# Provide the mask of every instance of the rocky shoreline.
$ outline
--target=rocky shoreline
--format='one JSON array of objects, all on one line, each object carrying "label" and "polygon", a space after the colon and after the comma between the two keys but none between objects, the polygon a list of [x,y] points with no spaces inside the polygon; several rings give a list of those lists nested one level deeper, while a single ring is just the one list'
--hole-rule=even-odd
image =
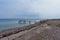
[{"label": "rocky shoreline", "polygon": [[51,20],[44,20],[31,25],[29,25],[25,27],[17,28],[11,29],[4,31],[0,32],[0,39],[3,40],[60,40],[60,28],[57,26],[60,26],[59,23],[60,25],[60,20],[59,19],[53,20],[55,19]]},{"label": "rocky shoreline", "polygon": [[43,23],[43,21],[39,22],[37,22],[37,23],[26,26],[17,28],[7,29],[9,30],[4,30],[0,32],[0,39],[7,36],[18,33],[23,31],[28,30],[37,26]]}]

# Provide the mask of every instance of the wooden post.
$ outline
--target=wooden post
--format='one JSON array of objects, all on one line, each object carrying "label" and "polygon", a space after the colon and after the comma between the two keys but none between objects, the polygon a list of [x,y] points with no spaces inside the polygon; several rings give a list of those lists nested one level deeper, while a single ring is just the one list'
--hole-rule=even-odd
[{"label": "wooden post", "polygon": [[29,19],[29,24],[31,24],[31,21]]}]

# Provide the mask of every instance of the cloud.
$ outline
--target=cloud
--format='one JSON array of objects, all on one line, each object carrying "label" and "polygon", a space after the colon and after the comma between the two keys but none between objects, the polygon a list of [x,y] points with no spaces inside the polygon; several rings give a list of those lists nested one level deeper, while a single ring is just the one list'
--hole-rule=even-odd
[{"label": "cloud", "polygon": [[[32,12],[36,12],[40,14],[41,16],[39,17],[44,18],[60,18],[59,14],[60,16],[60,10],[59,12],[60,8],[60,0],[41,0],[43,1],[37,0],[39,1],[32,1],[34,2],[30,5],[30,9],[28,9]],[[41,3],[40,4],[40,2],[41,2]]]},{"label": "cloud", "polygon": [[[45,18],[60,18],[60,0],[0,0],[0,15],[2,15],[0,18],[5,18],[3,17],[7,18],[8,15],[8,18],[17,18],[22,16],[23,17],[31,17],[32,15],[32,17]],[[7,15],[6,16],[6,14],[7,14]]]},{"label": "cloud", "polygon": [[[37,14],[39,16],[41,17],[39,18],[60,18],[59,14],[60,16],[60,10],[59,12],[60,8],[60,0],[21,0],[23,1],[19,0],[19,2],[21,2],[24,6],[25,4],[25,6],[28,11],[29,12],[31,12]],[[27,13],[29,14],[31,13]]]}]

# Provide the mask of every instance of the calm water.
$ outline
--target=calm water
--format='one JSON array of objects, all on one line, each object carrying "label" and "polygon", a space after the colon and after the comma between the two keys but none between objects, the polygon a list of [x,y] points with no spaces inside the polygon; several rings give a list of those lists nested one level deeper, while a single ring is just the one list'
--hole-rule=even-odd
[{"label": "calm water", "polygon": [[[19,25],[18,20],[0,20],[0,31],[3,30],[9,29],[17,27],[21,27],[29,25],[29,23],[25,24],[20,24]],[[33,21],[32,23],[34,23]]]}]

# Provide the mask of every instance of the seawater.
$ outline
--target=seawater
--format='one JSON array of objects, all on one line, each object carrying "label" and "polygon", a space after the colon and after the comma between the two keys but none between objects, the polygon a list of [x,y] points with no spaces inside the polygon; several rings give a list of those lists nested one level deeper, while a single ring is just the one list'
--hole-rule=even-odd
[{"label": "seawater", "polygon": [[[31,24],[28,23],[24,24],[19,24],[18,21],[20,20],[6,20],[2,19],[1,21],[0,19],[0,31],[13,28],[19,27],[23,27]],[[32,23],[34,23],[33,21]]]},{"label": "seawater", "polygon": [[26,23],[28,24],[20,24],[19,25],[18,20],[0,20],[0,31],[13,28],[26,26],[30,24]]}]

